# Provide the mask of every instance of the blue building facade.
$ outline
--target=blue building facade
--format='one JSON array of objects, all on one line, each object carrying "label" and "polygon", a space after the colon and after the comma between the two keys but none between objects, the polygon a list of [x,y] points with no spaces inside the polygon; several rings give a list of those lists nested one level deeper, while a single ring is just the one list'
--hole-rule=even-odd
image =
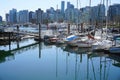
[{"label": "blue building facade", "polygon": [[103,22],[105,19],[105,5],[103,4],[99,4],[99,5],[92,7],[90,13],[91,16],[90,16],[92,23],[94,23],[98,22],[99,23],[103,23]]},{"label": "blue building facade", "polygon": [[61,13],[64,14],[65,8],[65,1],[61,1]]},{"label": "blue building facade", "polygon": [[9,20],[11,24],[13,24],[17,22],[17,18],[15,17],[17,17],[16,12],[17,14],[17,10],[15,9],[13,9],[9,11]]},{"label": "blue building facade", "polygon": [[[78,9],[74,7],[75,6],[68,1],[66,4],[66,10],[65,7],[65,1],[61,1],[61,9],[58,9],[57,7],[56,11],[53,7],[50,7],[50,9],[47,9],[45,13],[42,9],[39,9],[35,11],[30,11],[30,12],[27,10],[22,10],[18,12],[17,11],[16,9],[13,9],[9,11],[9,14],[6,14],[6,22],[13,23],[13,24],[16,23],[25,23],[29,22],[38,24],[39,23],[43,23],[43,21],[46,22],[60,22],[58,21],[62,22],[64,21],[65,22],[76,23],[80,22],[78,23],[87,23],[89,24],[90,22],[94,24],[96,24],[96,22],[101,23],[101,22],[105,22],[106,21],[106,17],[105,15],[106,11],[105,10],[105,6],[104,4],[100,4],[96,6],[91,6],[93,7],[88,6]],[[120,4],[114,4],[116,5],[111,5],[108,10],[108,16],[109,21],[114,22],[120,22]]]},{"label": "blue building facade", "polygon": [[29,15],[28,10],[21,10],[23,11],[19,11],[19,12],[18,16],[17,16],[19,20],[18,23],[25,23],[29,22]]},{"label": "blue building facade", "polygon": [[0,16],[0,22],[2,22],[2,16]]},{"label": "blue building facade", "polygon": [[112,5],[110,6],[108,11],[109,21],[114,22],[120,22],[120,4],[114,4],[116,5]]},{"label": "blue building facade", "polygon": [[75,21],[75,15],[76,9],[75,11],[74,5],[69,2],[67,2],[67,9],[65,11],[65,20],[70,23],[76,22]]},{"label": "blue building facade", "polygon": [[39,24],[37,23],[42,23],[43,21],[42,17],[43,18],[42,14],[43,16],[43,9],[42,11],[39,7],[38,11],[37,9],[35,13],[36,13],[36,23]]},{"label": "blue building facade", "polygon": [[9,23],[10,22],[9,18],[9,14],[7,12],[5,16],[6,18],[6,22]]},{"label": "blue building facade", "polygon": [[29,13],[29,22],[33,23],[33,16],[31,16],[35,13],[31,11]]}]

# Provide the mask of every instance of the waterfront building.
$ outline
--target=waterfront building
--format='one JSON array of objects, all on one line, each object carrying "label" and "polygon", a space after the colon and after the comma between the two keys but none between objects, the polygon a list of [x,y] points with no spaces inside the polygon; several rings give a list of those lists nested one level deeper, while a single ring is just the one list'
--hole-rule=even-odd
[{"label": "waterfront building", "polygon": [[61,13],[64,14],[65,6],[65,1],[61,1]]},{"label": "waterfront building", "polygon": [[103,22],[105,19],[105,5],[103,4],[99,4],[99,5],[91,7],[90,16],[90,18],[91,22],[95,24],[96,22],[99,23],[103,23]]},{"label": "waterfront building", "polygon": [[36,11],[36,23],[38,24],[39,23],[43,23],[43,18],[42,20],[43,16],[42,18],[43,10],[39,9],[37,10]]},{"label": "waterfront building", "polygon": [[109,21],[113,23],[120,23],[120,4],[113,4],[115,5],[111,5],[108,10],[108,13]]},{"label": "waterfront building", "polygon": [[75,18],[74,22],[77,23],[82,23],[80,22],[81,14],[81,13],[79,9],[75,8],[74,11],[74,16],[75,16],[74,20]]},{"label": "waterfront building", "polygon": [[67,2],[67,9],[69,9],[71,4],[69,3],[71,2]]},{"label": "waterfront building", "polygon": [[2,16],[0,16],[0,22],[2,22]]},{"label": "waterfront building", "polygon": [[85,7],[80,9],[81,13],[81,18],[80,19],[81,23],[89,23],[90,15],[89,11],[90,13],[90,7],[86,6],[88,7]]},{"label": "waterfront building", "polygon": [[60,13],[58,8],[56,11],[56,13],[58,17],[57,19],[59,19],[56,21],[64,21],[65,13],[65,1],[61,1],[61,11]]},{"label": "waterfront building", "polygon": [[36,13],[34,11],[32,14],[32,23],[36,23]]},{"label": "waterfront building", "polygon": [[57,9],[55,12],[55,21],[59,22],[63,22],[64,20],[64,13],[62,13],[60,9]]},{"label": "waterfront building", "polygon": [[65,20],[70,23],[74,23],[75,21],[75,9],[73,4],[70,4],[70,2],[67,2],[67,9],[65,11]]},{"label": "waterfront building", "polygon": [[32,11],[30,11],[29,14],[29,22],[31,22],[32,24],[33,20],[33,16],[34,12]]},{"label": "waterfront building", "polygon": [[10,22],[9,18],[9,14],[7,12],[5,16],[6,18],[6,22],[9,23]]},{"label": "waterfront building", "polygon": [[[74,5],[69,2],[67,2],[66,9],[65,8],[65,1],[61,1],[61,9],[57,9],[55,10],[52,6],[51,8],[46,10],[46,12],[43,12],[43,10],[39,9],[34,12],[32,11],[28,12],[28,10],[22,10],[17,13],[17,10],[15,9],[10,10],[9,14],[6,14],[6,21],[12,23],[26,23],[28,22],[35,23],[39,24],[37,23],[43,23],[47,21],[48,22],[55,22],[55,21],[59,22],[64,21],[72,23],[78,23],[76,22],[83,23],[89,23],[91,21],[93,23],[97,22],[95,21],[99,22],[101,21],[102,23],[105,19],[105,6],[102,4],[96,5],[98,6],[88,7],[89,6],[80,9],[74,8]],[[116,10],[117,12],[115,13],[119,13],[119,10],[118,12],[116,8]],[[112,19],[112,13],[111,15],[110,13],[111,17],[110,19]]]},{"label": "waterfront building", "polygon": [[19,12],[17,12],[16,14],[17,18],[16,16],[17,22],[18,24],[20,21],[20,19]]},{"label": "waterfront building", "polygon": [[19,16],[18,20],[19,18],[19,23],[25,23],[29,22],[29,15],[28,10],[21,10],[20,12],[19,10],[18,18]]},{"label": "waterfront building", "polygon": [[46,12],[43,12],[42,17],[43,15],[43,24],[48,24],[48,16]]},{"label": "waterfront building", "polygon": [[54,22],[55,20],[55,13],[56,15],[54,8],[52,6],[51,8],[46,10],[46,14],[47,12],[49,22]]},{"label": "waterfront building", "polygon": [[16,16],[17,10],[15,9],[13,9],[9,11],[9,19],[11,24],[13,24],[17,22],[16,18],[17,20]]},{"label": "waterfront building", "polygon": [[80,19],[81,23],[94,24],[96,24],[96,22],[99,23],[103,23],[103,22],[105,19],[105,5],[101,4],[99,4],[99,5],[91,7],[88,6],[80,9],[81,14],[80,17],[81,15]]}]

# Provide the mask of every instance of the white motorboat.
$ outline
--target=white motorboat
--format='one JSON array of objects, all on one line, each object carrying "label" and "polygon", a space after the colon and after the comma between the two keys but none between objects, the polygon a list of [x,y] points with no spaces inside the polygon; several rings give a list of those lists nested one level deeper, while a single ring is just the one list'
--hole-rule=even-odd
[{"label": "white motorboat", "polygon": [[92,47],[92,44],[96,42],[96,40],[88,39],[84,41],[82,41],[82,40],[77,42],[78,47],[85,48],[86,48],[89,47],[87,48]]},{"label": "white motorboat", "polygon": [[108,40],[101,40],[103,41],[98,41],[92,44],[92,49],[93,51],[102,50],[106,50],[107,48],[107,50],[111,47],[112,47],[113,44],[112,41]]}]

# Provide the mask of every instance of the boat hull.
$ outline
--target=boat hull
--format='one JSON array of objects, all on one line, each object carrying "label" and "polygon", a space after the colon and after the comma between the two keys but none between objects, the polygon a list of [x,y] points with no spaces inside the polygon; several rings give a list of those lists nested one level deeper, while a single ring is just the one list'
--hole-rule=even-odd
[{"label": "boat hull", "polygon": [[111,47],[109,50],[110,53],[115,53],[120,54],[120,47]]},{"label": "boat hull", "polygon": [[86,43],[80,43],[79,42],[78,47],[83,48],[89,48],[93,45],[92,44]]}]

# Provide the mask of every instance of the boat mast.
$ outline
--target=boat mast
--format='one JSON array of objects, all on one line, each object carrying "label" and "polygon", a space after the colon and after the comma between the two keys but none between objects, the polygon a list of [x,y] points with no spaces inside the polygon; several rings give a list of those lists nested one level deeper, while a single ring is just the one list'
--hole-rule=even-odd
[{"label": "boat mast", "polygon": [[89,2],[89,23],[91,26],[91,0]]},{"label": "boat mast", "polygon": [[78,8],[78,0],[77,1],[77,10]]},{"label": "boat mast", "polygon": [[108,0],[106,0],[106,35],[107,37],[107,33],[108,21]]},{"label": "boat mast", "polygon": [[78,31],[79,32],[78,20],[79,17],[78,12],[78,0],[77,1],[77,25],[76,23]]}]

